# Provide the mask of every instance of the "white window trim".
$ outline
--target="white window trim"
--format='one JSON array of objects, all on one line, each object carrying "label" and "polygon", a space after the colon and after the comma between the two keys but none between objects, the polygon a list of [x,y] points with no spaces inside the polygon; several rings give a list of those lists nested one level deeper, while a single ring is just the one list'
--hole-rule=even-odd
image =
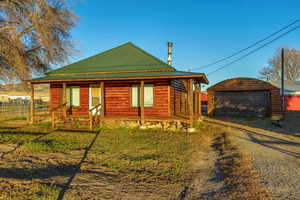
[{"label": "white window trim", "polygon": [[[74,86],[70,85],[72,86],[67,86],[67,90],[71,91],[69,93],[69,97],[68,95],[68,91],[66,95],[67,96],[67,100],[69,100],[69,102],[67,102],[67,106],[72,107],[80,107],[81,103],[80,105],[81,101],[80,94],[80,86]],[[77,88],[79,89],[78,100],[78,105],[74,105],[72,100],[70,99],[72,99],[71,94],[72,96],[71,90],[72,92],[72,88]]]},{"label": "white window trim", "polygon": [[[139,108],[140,106],[140,99],[138,95],[137,98],[137,103],[135,106],[133,103],[133,99],[134,97],[133,92],[133,88],[136,87],[138,89],[137,92],[138,90],[137,95],[141,94],[140,93],[140,86],[139,84],[135,84],[131,86],[131,107],[135,108]],[[144,107],[145,107],[149,108],[154,107],[154,89],[155,85],[153,84],[146,84],[144,85],[144,89],[145,91],[145,87],[150,86],[152,86],[152,105],[146,105],[145,102],[146,96],[145,98],[146,93],[144,91]]]}]

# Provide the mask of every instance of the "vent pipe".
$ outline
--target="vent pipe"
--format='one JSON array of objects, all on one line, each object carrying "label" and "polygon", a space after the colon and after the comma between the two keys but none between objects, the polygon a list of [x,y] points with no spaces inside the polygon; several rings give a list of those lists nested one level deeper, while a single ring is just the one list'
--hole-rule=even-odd
[{"label": "vent pipe", "polygon": [[168,65],[170,65],[171,67],[172,63],[172,51],[173,43],[172,42],[168,42]]}]

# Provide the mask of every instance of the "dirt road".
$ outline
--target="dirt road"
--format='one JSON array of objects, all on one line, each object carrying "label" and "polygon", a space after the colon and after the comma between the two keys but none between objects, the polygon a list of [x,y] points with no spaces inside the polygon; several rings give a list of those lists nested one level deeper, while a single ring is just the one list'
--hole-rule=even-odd
[{"label": "dirt road", "polygon": [[237,143],[246,155],[250,156],[254,159],[253,166],[259,173],[261,177],[261,184],[266,186],[273,200],[274,199],[288,199],[293,200],[300,199],[300,141],[298,138],[256,128],[246,127],[246,128],[234,123],[226,123],[227,126],[231,126],[236,133],[235,137]]}]

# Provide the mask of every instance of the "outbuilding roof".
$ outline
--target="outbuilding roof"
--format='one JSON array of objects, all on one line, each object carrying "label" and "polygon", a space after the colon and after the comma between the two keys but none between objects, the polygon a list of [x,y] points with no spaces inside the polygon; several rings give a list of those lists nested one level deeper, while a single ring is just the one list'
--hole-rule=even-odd
[{"label": "outbuilding roof", "polygon": [[263,81],[258,79],[243,77],[239,77],[237,78],[233,78],[222,81],[208,88],[207,91],[247,91],[266,90],[278,90],[280,89],[273,85],[268,82]]},{"label": "outbuilding roof", "polygon": [[177,71],[176,69],[159,59],[133,44],[132,42],[127,43],[91,57],[82,60],[74,63],[46,73],[46,76],[31,80],[30,82],[35,83],[57,82],[62,81],[107,80],[117,80],[140,79],[150,79],[173,78],[194,78],[203,83],[209,83],[204,73],[198,73],[181,71]]}]

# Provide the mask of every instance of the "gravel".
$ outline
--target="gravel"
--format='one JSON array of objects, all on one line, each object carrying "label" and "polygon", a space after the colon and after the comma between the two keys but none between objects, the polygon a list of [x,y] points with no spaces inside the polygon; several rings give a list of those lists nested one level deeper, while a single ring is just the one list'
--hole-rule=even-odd
[{"label": "gravel", "polygon": [[268,131],[257,131],[259,130],[251,131],[242,130],[236,131],[237,133],[235,137],[237,143],[246,155],[250,156],[254,159],[253,164],[254,169],[261,174],[261,184],[265,185],[273,199],[292,200],[300,199],[300,140],[297,138],[284,135]]},{"label": "gravel", "polygon": [[224,186],[223,176],[220,172],[217,165],[218,153],[215,149],[211,148],[205,153],[200,157],[203,159],[199,159],[195,164],[197,170],[194,171],[192,175],[193,179],[188,187],[183,190],[183,197],[176,198],[178,200],[215,200],[215,199],[221,200],[219,196],[215,198],[214,195],[218,193]]}]

